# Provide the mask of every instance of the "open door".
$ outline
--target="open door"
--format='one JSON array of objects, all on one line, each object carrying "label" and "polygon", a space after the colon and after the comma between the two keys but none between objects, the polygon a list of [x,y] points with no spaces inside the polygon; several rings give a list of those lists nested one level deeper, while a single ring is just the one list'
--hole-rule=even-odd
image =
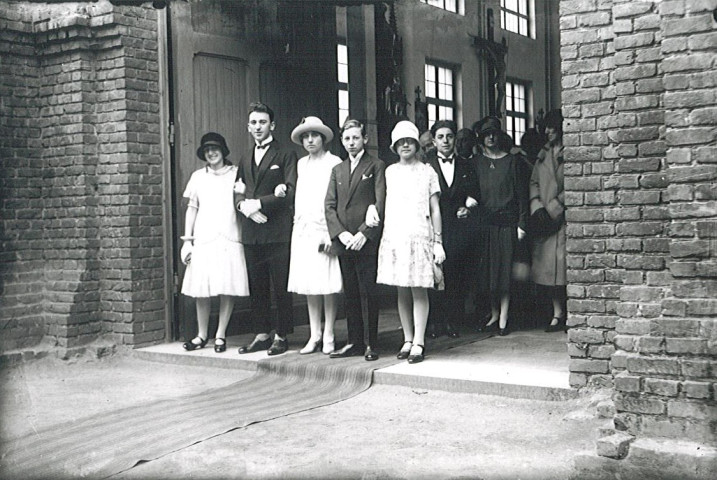
[{"label": "open door", "polygon": [[[181,196],[192,173],[203,165],[195,153],[202,135],[209,131],[216,131],[225,137],[231,152],[228,158],[235,163],[242,154],[249,152],[251,139],[246,127],[248,105],[257,99],[266,103],[275,110],[277,127],[273,135],[285,145],[290,146],[289,134],[305,115],[320,115],[332,124],[336,121],[338,111],[336,98],[335,13],[333,6],[318,4],[308,9],[304,6],[282,1],[248,2],[207,0],[168,3],[171,36],[174,118],[175,132],[173,176],[174,185],[173,200],[177,237],[183,233],[186,202]],[[192,338],[196,331],[194,300],[177,293],[173,330],[179,337]],[[230,335],[247,331],[248,325],[249,298],[238,299],[228,331]],[[302,298],[297,298],[296,320],[301,323],[306,315]],[[176,274],[181,288],[185,267],[175,258]],[[216,314],[210,317],[210,333],[215,328]],[[295,146],[300,156],[304,154],[299,146]],[[181,245],[174,245],[178,256]]]}]

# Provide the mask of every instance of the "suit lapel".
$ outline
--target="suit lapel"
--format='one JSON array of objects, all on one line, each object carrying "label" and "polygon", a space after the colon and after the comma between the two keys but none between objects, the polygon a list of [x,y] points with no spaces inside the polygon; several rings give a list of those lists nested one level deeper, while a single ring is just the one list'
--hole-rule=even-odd
[{"label": "suit lapel", "polygon": [[371,162],[369,157],[367,153],[364,153],[355,169],[353,173],[350,172],[350,160],[349,163],[349,176],[350,180],[349,199],[350,200],[354,194],[358,186],[362,180],[364,174],[368,168]]},{"label": "suit lapel", "polygon": [[261,161],[258,167],[257,172],[256,180],[255,184],[258,186],[263,178],[266,172],[269,168],[273,162],[273,160],[276,155],[278,150],[273,140],[270,145],[267,147],[267,151]]},{"label": "suit lapel", "polygon": [[[436,172],[438,176],[441,189],[441,192],[446,192],[450,189],[444,176],[441,168],[439,162],[438,156],[434,157],[433,156],[429,158],[429,162],[432,167]],[[454,182],[455,184],[455,177]]]}]

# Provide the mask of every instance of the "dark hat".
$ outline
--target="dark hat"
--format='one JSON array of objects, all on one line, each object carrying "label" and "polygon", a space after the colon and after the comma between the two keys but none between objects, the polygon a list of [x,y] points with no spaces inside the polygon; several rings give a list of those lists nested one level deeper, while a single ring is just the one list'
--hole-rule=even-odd
[{"label": "dark hat", "polygon": [[479,137],[483,137],[489,133],[498,132],[503,132],[501,122],[499,118],[491,116],[483,118],[480,123],[477,133]]},{"label": "dark hat", "polygon": [[509,152],[513,146],[514,143],[512,137],[503,131],[501,121],[499,118],[493,116],[489,116],[482,119],[477,126],[477,136],[481,145],[487,135],[491,133],[499,133],[498,148],[502,151]]},{"label": "dark hat", "polygon": [[219,146],[225,159],[230,153],[225,140],[223,136],[218,133],[214,132],[209,132],[202,136],[199,147],[196,152],[198,158],[202,160],[206,160],[204,154],[204,149],[209,146]]},{"label": "dark hat", "polygon": [[548,112],[544,118],[544,122],[545,128],[551,128],[563,131],[563,121],[564,120],[561,109],[556,109]]}]

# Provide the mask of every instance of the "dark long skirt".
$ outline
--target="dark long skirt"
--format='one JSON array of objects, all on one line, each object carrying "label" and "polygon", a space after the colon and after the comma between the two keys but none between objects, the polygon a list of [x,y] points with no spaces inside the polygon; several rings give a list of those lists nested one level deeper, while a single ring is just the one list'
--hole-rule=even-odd
[{"label": "dark long skirt", "polygon": [[480,245],[479,250],[481,258],[479,266],[479,291],[484,295],[488,294],[495,300],[499,300],[501,296],[510,293],[513,260],[517,241],[517,226],[485,226],[480,229]]}]

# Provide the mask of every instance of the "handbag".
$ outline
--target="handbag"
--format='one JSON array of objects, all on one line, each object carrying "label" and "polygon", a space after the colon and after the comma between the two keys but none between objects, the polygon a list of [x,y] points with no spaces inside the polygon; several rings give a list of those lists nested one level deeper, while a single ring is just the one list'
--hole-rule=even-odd
[{"label": "handbag", "polygon": [[565,217],[562,214],[554,220],[543,206],[528,217],[526,224],[527,233],[534,239],[539,239],[548,237],[558,232],[562,226]]},{"label": "handbag", "polygon": [[434,289],[439,291],[445,289],[445,282],[442,267],[441,265],[434,262],[432,262],[433,269],[434,285]]}]

